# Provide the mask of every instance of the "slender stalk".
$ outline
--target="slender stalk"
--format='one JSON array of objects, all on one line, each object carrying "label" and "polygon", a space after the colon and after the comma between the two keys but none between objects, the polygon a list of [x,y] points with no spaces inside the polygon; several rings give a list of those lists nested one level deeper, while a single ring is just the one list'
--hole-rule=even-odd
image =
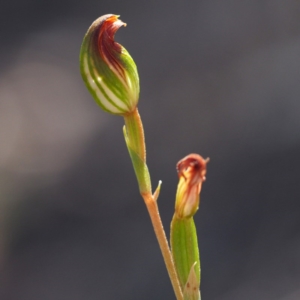
[{"label": "slender stalk", "polygon": [[145,140],[143,126],[137,107],[133,111],[128,114],[124,115],[125,126],[126,126],[128,137],[132,144],[133,149],[134,149],[143,161],[146,161],[146,157]]},{"label": "slender stalk", "polygon": [[131,157],[138,181],[141,194],[148,210],[152,223],[163,257],[171,281],[177,300],[183,300],[183,296],[175,266],[163,226],[156,201],[160,190],[160,183],[154,194],[152,196],[150,176],[146,163],[146,151],[144,134],[143,125],[139,114],[137,108],[124,116],[126,132],[125,136],[125,140]]},{"label": "slender stalk", "polygon": [[166,267],[176,296],[177,300],[183,300],[183,296],[178,278],[173,259],[163,227],[158,208],[157,203],[154,198],[151,194],[141,194],[144,200],[149,213],[156,236],[161,250]]}]

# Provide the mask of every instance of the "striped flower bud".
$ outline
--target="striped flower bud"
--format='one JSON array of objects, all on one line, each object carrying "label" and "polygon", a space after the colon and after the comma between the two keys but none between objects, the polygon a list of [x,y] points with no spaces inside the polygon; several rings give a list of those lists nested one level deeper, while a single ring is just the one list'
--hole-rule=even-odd
[{"label": "striped flower bud", "polygon": [[85,36],[81,47],[80,56],[80,67],[82,77],[88,89],[96,101],[102,109],[110,113],[118,115],[125,115],[133,111],[137,106],[139,95],[139,79],[136,65],[131,57],[125,48],[114,41],[114,36],[117,30],[122,26],[127,26],[115,15],[109,14],[101,17],[94,21],[88,30]]},{"label": "striped flower bud", "polygon": [[200,155],[196,154],[191,154],[180,160],[177,164],[177,168],[179,179],[177,190],[175,206],[175,213],[179,219],[186,218],[190,218],[195,214],[198,209],[199,205],[199,196],[201,189],[203,180],[205,182],[206,168],[206,164],[210,159],[203,159]]}]

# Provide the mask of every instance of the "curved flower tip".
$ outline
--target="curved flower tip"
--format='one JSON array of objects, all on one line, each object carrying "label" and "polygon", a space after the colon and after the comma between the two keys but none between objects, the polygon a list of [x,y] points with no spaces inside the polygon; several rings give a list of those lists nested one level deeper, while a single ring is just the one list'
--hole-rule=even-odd
[{"label": "curved flower tip", "polygon": [[209,160],[209,158],[204,159],[204,158],[197,154],[191,154],[181,159],[177,164],[177,170],[179,178],[179,183],[178,183],[175,206],[175,213],[179,219],[185,218],[189,218],[193,216],[196,212],[198,210],[200,198],[199,197],[202,185],[202,184],[206,179],[206,165]]},{"label": "curved flower tip", "polygon": [[80,67],[82,77],[88,89],[98,104],[106,111],[113,114],[124,115],[133,111],[137,105],[139,96],[139,79],[136,65],[131,57],[124,47],[114,41],[114,36],[117,30],[122,26],[126,26],[126,24],[119,20],[117,15],[108,14],[101,17],[92,23],[85,36],[81,47],[80,56]]}]

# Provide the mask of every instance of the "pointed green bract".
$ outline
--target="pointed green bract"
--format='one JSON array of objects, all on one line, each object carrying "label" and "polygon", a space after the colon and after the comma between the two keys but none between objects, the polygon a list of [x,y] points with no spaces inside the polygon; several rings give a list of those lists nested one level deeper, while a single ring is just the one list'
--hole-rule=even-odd
[{"label": "pointed green bract", "polygon": [[125,48],[114,41],[114,35],[118,28],[126,24],[119,20],[117,15],[106,15],[97,19],[89,28],[85,36],[81,47],[80,56],[80,68],[82,77],[88,89],[99,106],[107,112],[118,115],[124,115],[133,111],[137,106],[139,95],[139,78],[136,65],[131,57]]},{"label": "pointed green bract", "polygon": [[197,278],[198,284],[198,290],[200,283],[200,257],[198,245],[197,234],[196,229],[193,218],[180,219],[174,214],[171,224],[171,249],[179,280],[182,288],[183,289],[187,282],[190,271],[192,267],[196,262],[195,269],[195,273]]},{"label": "pointed green bract", "polygon": [[192,267],[191,267],[188,278],[183,290],[183,294],[184,300],[201,300],[201,298],[199,288],[199,284],[197,276],[195,271],[196,261]]}]

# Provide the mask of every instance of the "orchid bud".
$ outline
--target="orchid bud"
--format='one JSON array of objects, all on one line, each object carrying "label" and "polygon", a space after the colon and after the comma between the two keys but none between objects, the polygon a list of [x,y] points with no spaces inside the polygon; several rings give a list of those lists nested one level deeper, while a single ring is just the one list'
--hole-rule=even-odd
[{"label": "orchid bud", "polygon": [[177,163],[177,170],[179,178],[179,183],[177,189],[175,208],[175,212],[171,224],[170,241],[172,254],[178,277],[181,287],[183,291],[185,300],[197,300],[201,299],[199,290],[201,277],[201,271],[200,256],[198,244],[197,233],[193,217],[198,209],[200,197],[199,197],[202,185],[206,178],[206,165],[209,159],[203,159],[199,154],[190,154]]},{"label": "orchid bud", "polygon": [[202,187],[202,183],[206,178],[206,164],[210,159],[203,159],[200,155],[196,154],[190,154],[178,162],[177,169],[179,180],[176,197],[175,208],[175,214],[179,219],[192,217],[198,209],[199,205],[199,195]]},{"label": "orchid bud", "polygon": [[137,106],[139,95],[139,79],[137,69],[135,63],[125,48],[114,41],[114,36],[117,30],[122,26],[127,26],[115,15],[109,14],[101,17],[92,23],[85,36],[81,47],[80,56],[80,67],[82,77],[88,89],[101,108],[107,112],[118,115],[125,115],[133,111]]}]

